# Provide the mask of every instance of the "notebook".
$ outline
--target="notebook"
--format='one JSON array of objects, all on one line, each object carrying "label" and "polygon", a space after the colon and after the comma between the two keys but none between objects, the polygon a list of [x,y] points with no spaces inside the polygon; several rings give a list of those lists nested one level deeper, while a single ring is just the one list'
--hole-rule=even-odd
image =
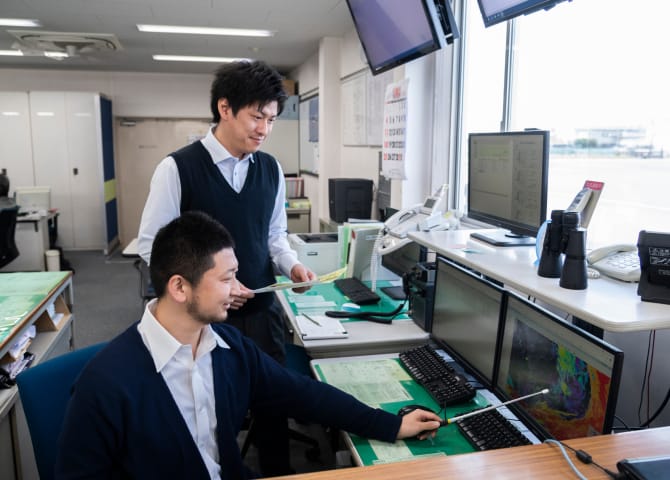
[{"label": "notebook", "polygon": [[303,314],[296,316],[299,332],[303,340],[333,339],[338,338],[348,338],[348,333],[337,318],[333,318],[322,315],[311,314],[307,316]]}]

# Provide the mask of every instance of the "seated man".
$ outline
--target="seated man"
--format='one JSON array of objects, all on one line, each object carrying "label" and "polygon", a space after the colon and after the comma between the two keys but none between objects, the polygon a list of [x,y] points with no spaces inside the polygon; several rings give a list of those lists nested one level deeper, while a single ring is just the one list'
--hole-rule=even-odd
[{"label": "seated man", "polygon": [[86,367],[76,383],[63,426],[56,466],[56,478],[138,478],[241,479],[255,476],[243,463],[236,439],[248,410],[269,410],[348,431],[361,436],[392,442],[400,438],[434,435],[440,419],[436,414],[419,410],[402,417],[369,407],[336,388],[285,369],[234,328],[223,323],[239,287],[236,277],[237,265],[232,238],[223,226],[204,213],[188,212],[163,227],[155,237],[151,255],[150,274],[158,298],[148,304],[142,319],[110,342]]}]

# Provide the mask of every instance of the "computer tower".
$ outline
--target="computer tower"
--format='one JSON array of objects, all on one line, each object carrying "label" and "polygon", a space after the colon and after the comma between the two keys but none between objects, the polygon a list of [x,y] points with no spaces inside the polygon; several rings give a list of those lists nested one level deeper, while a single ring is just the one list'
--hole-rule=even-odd
[{"label": "computer tower", "polygon": [[373,184],[372,180],[367,179],[347,178],[331,178],[329,181],[329,212],[331,220],[341,224],[351,218],[362,219],[369,219],[371,214]]}]

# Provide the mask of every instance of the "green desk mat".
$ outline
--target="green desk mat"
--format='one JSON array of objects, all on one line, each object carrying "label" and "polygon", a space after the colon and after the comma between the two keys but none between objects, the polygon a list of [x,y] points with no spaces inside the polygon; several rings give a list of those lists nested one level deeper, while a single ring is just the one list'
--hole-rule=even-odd
[{"label": "green desk mat", "polygon": [[[326,310],[341,310],[344,303],[351,302],[337,288],[332,282],[320,284],[312,286],[307,292],[300,294],[296,294],[289,289],[282,291],[292,310],[295,315],[299,314],[298,308],[296,307],[295,300],[308,296],[322,296],[325,300],[334,302],[336,306]],[[381,291],[381,288],[392,285],[391,281],[377,281],[376,292],[381,298],[379,303],[371,305],[362,305],[359,311],[372,311],[389,312],[395,310],[402,301],[392,299],[388,295]],[[404,320],[409,319],[406,314],[407,307],[393,320]],[[356,321],[360,321],[357,319],[342,319],[341,322]],[[363,282],[370,286],[369,282]]]},{"label": "green desk mat", "polygon": [[0,274],[0,345],[4,342],[17,325],[21,324],[27,315],[35,309],[44,299],[46,295],[66,277],[70,272],[27,272],[5,273]]},{"label": "green desk mat", "polygon": [[[405,400],[385,402],[370,405],[395,414],[401,406],[412,404],[420,404],[438,412],[439,407],[429,394],[406,373],[397,358],[384,359],[344,361],[338,364],[338,368],[349,369],[342,372],[352,372],[346,381],[328,381],[327,374],[333,364],[317,364],[315,368],[318,378],[362,399],[364,394],[356,386],[356,370],[365,375],[366,379],[358,378],[361,383],[360,388],[376,389],[382,398],[386,390],[403,389],[410,398]],[[435,438],[431,440],[406,439],[397,441],[393,444],[371,440],[350,434],[352,442],[364,465],[369,465],[415,459],[422,456],[449,455],[474,452],[475,450],[458,430],[454,423],[439,429]],[[489,405],[488,401],[478,393],[474,399],[466,403],[448,407],[438,414],[444,418],[448,418]],[[388,374],[390,369],[403,374]],[[375,378],[375,383],[370,382],[370,378]],[[366,386],[361,385],[366,382]]]}]

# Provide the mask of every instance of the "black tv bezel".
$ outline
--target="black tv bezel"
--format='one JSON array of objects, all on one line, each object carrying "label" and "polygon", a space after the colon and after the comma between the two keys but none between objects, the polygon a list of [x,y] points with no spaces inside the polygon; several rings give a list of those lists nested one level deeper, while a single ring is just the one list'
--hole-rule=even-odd
[{"label": "black tv bezel", "polygon": [[472,272],[472,271],[448,258],[438,255],[436,259],[437,260],[435,276],[435,299],[437,299],[438,291],[438,279],[440,263],[445,264],[462,274],[500,294],[500,305],[498,315],[498,323],[495,344],[493,367],[490,379],[476,367],[468,362],[465,358],[443,339],[437,337],[434,331],[435,321],[435,310],[437,301],[433,301],[433,322],[431,330],[431,340],[451,356],[466,372],[470,374],[486,389],[493,391],[497,377],[500,351],[502,338],[500,334],[503,326],[503,315],[506,310],[507,292],[504,287],[496,284]]},{"label": "black tv bezel", "polygon": [[[451,7],[448,0],[419,0],[431,31],[432,41],[416,47],[377,64],[372,63],[367,47],[360,34],[359,20],[355,15],[350,0],[346,0],[348,8],[368,65],[373,75],[377,75],[443,48],[446,44],[450,44],[460,36]],[[434,11],[429,7],[429,3],[434,7]]]},{"label": "black tv bezel", "polygon": [[482,16],[485,27],[489,27],[512,19],[522,15],[526,15],[541,10],[547,10],[566,0],[523,0],[519,1],[514,5],[494,14],[486,15],[483,3],[484,0],[477,0],[478,5]]},{"label": "black tv bezel", "polygon": [[[536,236],[540,227],[547,217],[548,177],[550,141],[550,132],[547,130],[525,130],[523,131],[495,132],[474,132],[469,134],[468,139],[468,178],[467,201],[467,211],[466,216],[471,219],[495,226],[509,231],[514,235],[532,237]],[[472,140],[477,137],[496,136],[521,136],[535,136],[540,135],[544,137],[544,141],[542,157],[542,181],[539,217],[536,225],[532,225],[497,216],[489,213],[472,210],[471,201],[471,196]],[[510,246],[515,243],[513,236],[509,241]],[[509,243],[495,243],[498,245],[506,245]]]},{"label": "black tv bezel", "polygon": [[[507,316],[510,306],[510,299],[517,301],[540,313],[544,317],[577,335],[599,345],[614,356],[614,363],[612,367],[612,372],[602,435],[611,433],[616,412],[616,408],[621,380],[623,366],[624,352],[618,348],[582,329],[566,321],[560,317],[513,292],[505,290],[506,297],[501,315],[501,322],[498,334],[498,347],[496,371],[492,391],[502,402],[513,400],[499,385],[500,365],[507,321]],[[552,434],[546,429],[517,403],[513,403],[507,406],[536,436],[542,440],[554,438]]]}]

